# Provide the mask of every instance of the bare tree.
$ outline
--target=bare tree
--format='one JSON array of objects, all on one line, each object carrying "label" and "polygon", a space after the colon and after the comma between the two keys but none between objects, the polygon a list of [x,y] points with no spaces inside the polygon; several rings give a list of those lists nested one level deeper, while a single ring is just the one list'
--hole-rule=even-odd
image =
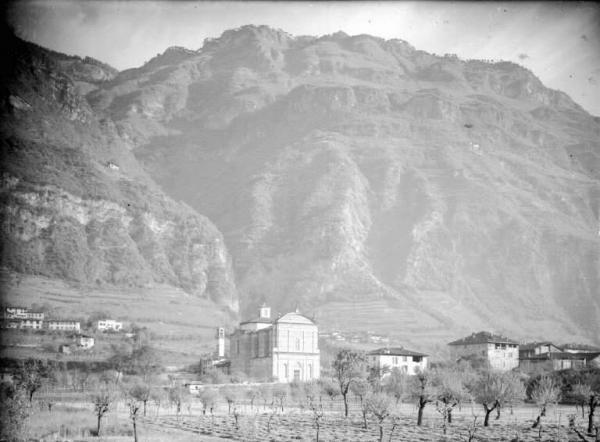
[{"label": "bare tree", "polygon": [[163,401],[163,399],[165,394],[164,390],[160,389],[152,389],[150,394],[150,398],[156,407],[156,416],[158,416],[160,411],[160,407]]},{"label": "bare tree", "polygon": [[[585,404],[588,406],[588,422],[587,433],[592,434],[594,427],[594,416],[596,408],[600,405],[600,390],[596,392],[592,386],[592,380],[587,378],[585,383],[578,383],[573,388],[573,395],[580,404],[582,408],[582,418],[584,415]],[[599,390],[600,386],[598,386]]]},{"label": "bare tree", "polygon": [[145,383],[137,383],[129,390],[129,396],[140,402],[143,406],[143,416],[146,416],[147,402],[149,401],[151,394],[151,389],[149,385]]},{"label": "bare tree", "polygon": [[330,378],[321,378],[320,381],[322,389],[329,398],[330,400],[330,409],[333,409],[333,405],[335,400],[340,394],[340,388],[334,380]]},{"label": "bare tree", "polygon": [[360,353],[347,349],[342,349],[337,354],[335,359],[332,364],[334,373],[334,377],[338,384],[340,392],[343,398],[344,404],[344,416],[348,417],[348,404],[347,397],[350,386],[353,380],[360,378],[365,376],[364,362],[365,362],[364,356]]},{"label": "bare tree", "polygon": [[451,423],[451,418],[453,409],[462,402],[470,398],[460,374],[453,370],[443,370],[436,373],[434,378],[434,382],[436,387],[435,400],[436,410],[442,415],[443,427],[443,433],[446,434],[447,430],[447,423]]},{"label": "bare tree", "polygon": [[524,397],[524,387],[518,376],[512,373],[508,373],[500,372],[488,369],[482,372],[477,380],[471,389],[471,392],[475,401],[483,406],[485,415],[484,420],[484,427],[489,426],[489,415],[496,409],[506,404],[511,403]]},{"label": "bare tree", "polygon": [[368,422],[367,418],[369,411],[368,404],[366,400],[369,395],[373,392],[371,385],[366,379],[355,379],[350,386],[350,391],[359,399],[360,405],[363,421],[363,428],[368,429]]},{"label": "bare tree", "polygon": [[39,360],[30,358],[24,361],[19,362],[17,369],[14,375],[14,381],[17,386],[27,392],[27,395],[30,403],[31,403],[35,392],[39,390],[45,383],[50,381],[52,374],[52,367],[47,361]]},{"label": "bare tree", "polygon": [[132,422],[134,437],[134,442],[138,442],[137,431],[137,423],[138,413],[141,407],[141,401],[136,397],[139,391],[135,391],[135,387],[128,392],[127,400],[127,404],[129,409],[129,415]]},{"label": "bare tree", "polygon": [[531,393],[531,398],[539,408],[539,414],[532,426],[533,429],[539,427],[541,434],[541,420],[546,414],[547,408],[549,404],[557,403],[560,397],[560,388],[551,376],[541,376],[535,384]]},{"label": "bare tree", "polygon": [[408,396],[409,392],[408,376],[400,371],[396,366],[389,374],[389,375],[384,378],[383,385],[384,390],[390,395],[395,398],[396,406],[402,401]]},{"label": "bare tree", "polygon": [[115,392],[108,384],[104,384],[97,389],[91,396],[90,399],[94,406],[94,412],[97,418],[97,424],[96,435],[100,437],[101,425],[101,421],[105,414],[109,411],[111,406],[115,399]]},{"label": "bare tree", "polygon": [[231,414],[232,405],[233,407],[239,399],[240,394],[238,389],[234,387],[223,387],[220,392],[223,397],[226,401],[228,405],[228,414]]},{"label": "bare tree", "polygon": [[272,392],[273,401],[277,403],[281,409],[281,412],[283,412],[285,403],[288,396],[289,392],[288,386],[283,384],[278,384],[273,387]]},{"label": "bare tree", "polygon": [[257,389],[253,387],[249,387],[246,391],[245,394],[246,398],[250,401],[251,410],[255,409],[254,408],[254,403],[260,396],[260,390]]},{"label": "bare tree", "polygon": [[377,420],[379,428],[379,442],[383,442],[383,431],[384,421],[391,415],[392,398],[384,392],[373,392],[368,395],[365,401],[369,411]]},{"label": "bare tree", "polygon": [[168,389],[168,398],[171,405],[175,407],[176,411],[177,419],[179,419],[180,414],[182,405],[184,401],[185,391],[183,387],[179,386],[173,386]]},{"label": "bare tree", "polygon": [[418,409],[417,425],[420,426],[422,425],[423,410],[427,404],[432,402],[435,398],[436,391],[432,381],[432,376],[430,372],[427,371],[419,373],[413,377],[409,386],[409,395],[412,400],[416,401]]},{"label": "bare tree", "polygon": [[200,391],[199,395],[199,399],[202,404],[203,408],[202,412],[204,416],[207,410],[209,410],[212,416],[214,406],[217,396],[217,391],[212,388],[205,388]]},{"label": "bare tree", "polygon": [[323,403],[322,405],[321,388],[317,382],[309,382],[303,385],[303,390],[304,400],[307,408],[311,411],[316,431],[316,442],[319,441],[321,423],[324,416]]}]

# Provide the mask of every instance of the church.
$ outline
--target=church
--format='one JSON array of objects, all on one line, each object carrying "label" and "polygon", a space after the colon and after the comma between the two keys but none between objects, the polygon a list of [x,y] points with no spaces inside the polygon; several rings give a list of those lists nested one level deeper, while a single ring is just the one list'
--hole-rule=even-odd
[{"label": "church", "polygon": [[320,354],[318,346],[318,327],[312,320],[302,315],[298,311],[288,313],[274,320],[271,317],[270,307],[263,305],[259,310],[259,314],[257,318],[240,323],[239,327],[230,335],[229,358],[231,362],[231,372],[240,371],[257,380],[273,380],[279,382],[307,381],[320,378]]}]

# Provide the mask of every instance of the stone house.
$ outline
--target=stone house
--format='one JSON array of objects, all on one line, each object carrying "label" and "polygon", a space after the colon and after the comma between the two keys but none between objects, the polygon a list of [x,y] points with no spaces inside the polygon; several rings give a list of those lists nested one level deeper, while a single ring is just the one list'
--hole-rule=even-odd
[{"label": "stone house", "polygon": [[510,338],[484,331],[482,331],[449,343],[451,358],[455,360],[475,358],[481,358],[486,361],[494,369],[505,371],[511,370],[519,366],[519,344]]}]

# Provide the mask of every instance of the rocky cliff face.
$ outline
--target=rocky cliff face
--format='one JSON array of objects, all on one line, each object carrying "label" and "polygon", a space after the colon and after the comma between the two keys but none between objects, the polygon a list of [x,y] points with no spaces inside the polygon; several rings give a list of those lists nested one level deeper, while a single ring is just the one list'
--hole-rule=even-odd
[{"label": "rocky cliff face", "polygon": [[[547,89],[532,73],[515,64],[460,60],[450,55],[441,57],[419,51],[400,39],[387,41],[364,35],[351,37],[341,33],[320,38],[296,37],[265,27],[249,26],[227,32],[195,51],[172,47],[140,68],[122,72],[91,90],[85,98],[93,113],[113,138],[133,152],[130,176],[145,176],[136,159],[170,196],[183,201],[215,222],[230,250],[244,309],[266,300],[281,310],[297,306],[318,312],[327,325],[387,327],[406,336],[422,333],[456,334],[476,328],[496,329],[518,337],[561,339],[566,335],[594,339],[600,335],[599,256],[600,124],[563,93]],[[339,310],[359,302],[379,303],[372,311],[366,306],[351,311],[351,325]]]},{"label": "rocky cliff face", "polygon": [[2,264],[20,273],[44,275],[90,285],[105,285],[142,287],[162,283],[184,288],[187,292],[211,299],[237,312],[238,300],[229,256],[221,235],[211,222],[183,203],[177,203],[165,195],[139,166],[109,120],[100,120],[81,92],[92,90],[115,76],[115,70],[94,60],[68,57],[19,41],[11,36],[14,63],[3,70],[2,135],[2,185],[1,190]]},{"label": "rocky cliff face", "polygon": [[598,207],[600,169],[599,120],[587,114],[565,94],[545,88],[532,73],[515,64],[460,60],[453,56],[440,57],[422,52],[399,40],[386,41],[365,35],[352,37],[340,33],[319,38],[293,36],[265,27],[243,27],[206,42],[200,51],[186,51],[174,47],[141,68],[125,72],[88,96],[94,109],[110,117],[152,175],[170,193],[216,221],[231,251],[244,306],[252,306],[264,299],[283,309],[298,305],[319,311],[329,303],[384,299],[401,317],[414,316],[401,325],[408,335],[422,328],[464,330],[475,324],[528,336],[578,334],[597,336],[600,330]]}]

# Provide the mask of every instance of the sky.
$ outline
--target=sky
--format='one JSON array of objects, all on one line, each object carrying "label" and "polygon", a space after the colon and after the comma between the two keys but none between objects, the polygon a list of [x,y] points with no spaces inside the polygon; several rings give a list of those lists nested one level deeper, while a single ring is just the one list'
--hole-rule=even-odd
[{"label": "sky", "polygon": [[398,38],[407,41],[416,48],[437,54],[453,53],[464,59],[488,59],[513,61],[531,70],[548,87],[564,91],[590,113],[600,117],[600,2],[434,2],[377,1],[327,2],[133,1],[111,1],[21,0],[9,5],[6,12],[7,19],[20,37],[51,49],[70,54],[93,57],[121,70],[139,66],[170,46],[181,46],[191,49],[200,49],[205,38],[219,37],[225,30],[248,24],[268,25],[295,35],[324,35],[342,31],[350,35],[369,34],[387,39]]}]

